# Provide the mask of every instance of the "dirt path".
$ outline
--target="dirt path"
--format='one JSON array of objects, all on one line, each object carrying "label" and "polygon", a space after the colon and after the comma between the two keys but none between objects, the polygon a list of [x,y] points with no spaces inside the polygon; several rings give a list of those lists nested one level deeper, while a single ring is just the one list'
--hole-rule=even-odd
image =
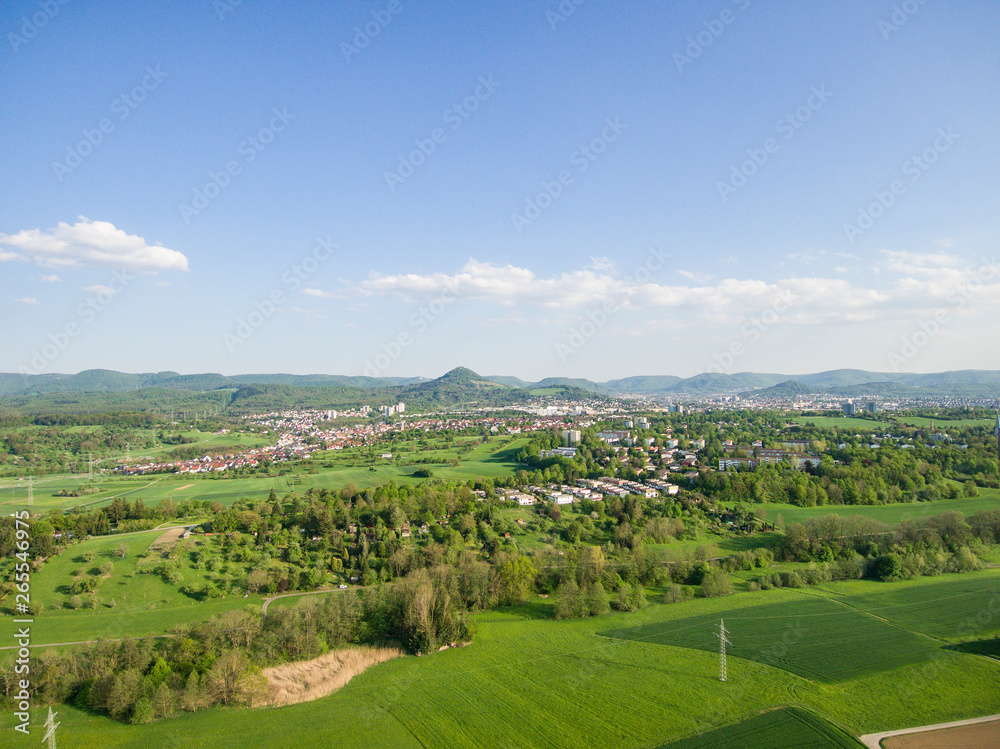
[{"label": "dirt path", "polygon": [[[27,646],[30,648],[35,648],[58,647],[79,645],[92,644],[100,641],[95,639],[95,640],[76,641],[56,643],[32,643]],[[157,639],[171,638],[176,635],[166,634],[164,635],[150,635],[140,636],[133,638],[121,638],[106,640],[110,642],[120,642],[126,639],[132,639],[136,640],[148,638]],[[0,651],[5,650],[16,650],[21,646],[15,645],[13,646],[6,646],[0,647]]]},{"label": "dirt path", "polygon": [[[928,732],[1000,721],[1000,714],[978,718],[897,730],[864,735],[858,738],[868,749],[882,749],[881,741],[887,738]],[[976,738],[985,738],[985,743],[967,743],[959,744],[950,736],[938,735],[941,739],[941,743],[936,742],[936,737],[926,737],[929,741],[918,743],[901,743],[887,744],[884,749],[933,749],[937,747],[944,749],[961,749],[965,747],[980,747],[984,749],[997,745],[989,740],[991,736],[996,737],[996,733],[977,734]],[[1000,725],[993,727],[1000,733]]]},{"label": "dirt path", "polygon": [[[271,602],[281,598],[294,597],[300,596],[315,595],[327,593],[336,592],[341,589],[335,588],[329,588],[312,591],[280,594],[265,599],[262,605],[262,615],[266,616],[268,608]],[[356,590],[360,588],[352,588]]]},{"label": "dirt path", "polygon": [[170,529],[155,539],[149,546],[149,550],[163,550],[176,544],[185,531],[188,526],[178,526]]}]

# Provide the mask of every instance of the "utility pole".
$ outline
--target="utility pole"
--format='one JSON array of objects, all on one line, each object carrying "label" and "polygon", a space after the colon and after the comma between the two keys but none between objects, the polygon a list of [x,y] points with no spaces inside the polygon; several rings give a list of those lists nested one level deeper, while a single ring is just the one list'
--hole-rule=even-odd
[{"label": "utility pole", "polygon": [[733,644],[728,640],[727,635],[729,634],[724,625],[724,620],[720,618],[719,632],[715,635],[719,638],[720,648],[719,680],[723,682],[727,681],[727,665],[726,646]]},{"label": "utility pole", "polygon": [[33,477],[29,475],[27,501],[27,506],[33,506]]}]

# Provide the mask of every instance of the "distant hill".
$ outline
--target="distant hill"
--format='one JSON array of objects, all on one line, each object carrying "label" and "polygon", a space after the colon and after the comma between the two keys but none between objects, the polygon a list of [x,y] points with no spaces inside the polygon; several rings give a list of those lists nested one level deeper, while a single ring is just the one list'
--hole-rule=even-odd
[{"label": "distant hill", "polygon": [[764,388],[769,387],[791,378],[778,375],[757,374],[745,372],[730,375],[721,373],[704,373],[680,381],[665,391],[671,393],[698,394],[737,392],[757,388]]},{"label": "distant hill", "polygon": [[816,394],[826,392],[821,388],[814,387],[803,383],[797,380],[788,380],[755,392],[755,394],[763,397],[784,398],[794,398],[799,396]]},{"label": "distant hill", "polygon": [[666,392],[673,386],[680,382],[682,378],[670,375],[660,376],[635,376],[606,381],[604,385],[613,392],[639,394],[652,394]]},{"label": "distant hill", "polygon": [[176,372],[126,373],[103,369],[86,370],[75,374],[48,373],[33,375],[0,372],[0,407],[30,412],[124,408],[178,408],[226,405],[232,410],[279,408],[289,403],[305,407],[345,408],[354,405],[385,405],[403,400],[417,409],[438,409],[461,405],[504,406],[532,401],[531,391],[550,389],[549,397],[577,399],[623,395],[666,395],[694,397],[751,392],[779,398],[827,392],[842,398],[885,397],[927,397],[994,398],[1000,395],[1000,370],[961,370],[937,373],[882,373],[848,368],[793,376],[769,373],[704,373],[684,379],[670,375],[637,376],[598,382],[583,378],[551,377],[532,383],[513,376],[482,376],[461,366],[436,379],[417,377],[375,377],[316,374],[304,375],[273,373],[226,375],[215,373],[180,374]]},{"label": "distant hill", "polygon": [[602,392],[607,389],[603,384],[597,383],[587,379],[580,378],[550,377],[539,381],[531,387],[536,388],[575,388],[586,391],[595,392]]},{"label": "distant hill", "polygon": [[517,377],[509,376],[489,375],[484,377],[485,379],[511,387],[520,388],[530,388],[534,386],[534,383],[528,382]]}]

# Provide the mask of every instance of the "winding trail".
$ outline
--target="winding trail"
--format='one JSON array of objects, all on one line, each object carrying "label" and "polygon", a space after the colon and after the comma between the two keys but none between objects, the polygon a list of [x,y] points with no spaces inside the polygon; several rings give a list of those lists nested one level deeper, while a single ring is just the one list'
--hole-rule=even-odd
[{"label": "winding trail", "polygon": [[362,590],[367,586],[353,586],[344,589],[336,588],[326,588],[313,591],[286,593],[273,596],[265,599],[262,605],[262,615],[266,616],[268,607],[272,601],[283,598],[322,594],[351,590]]}]

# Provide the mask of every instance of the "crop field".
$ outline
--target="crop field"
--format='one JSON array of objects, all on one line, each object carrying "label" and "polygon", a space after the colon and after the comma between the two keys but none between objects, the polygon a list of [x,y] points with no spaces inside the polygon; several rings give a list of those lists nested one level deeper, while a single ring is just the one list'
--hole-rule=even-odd
[{"label": "crop field", "polygon": [[943,640],[958,642],[973,637],[977,639],[1000,632],[1000,570],[989,570],[978,573],[946,576],[942,578],[921,578],[901,587],[892,586],[882,591],[848,596],[842,599],[846,604],[863,610],[899,626]]},{"label": "crop field", "polygon": [[789,707],[771,711],[730,726],[688,739],[663,745],[660,749],[860,749],[863,745],[851,735],[813,714],[800,708]]},{"label": "crop field", "polygon": [[[769,708],[796,706],[846,729],[857,734],[1000,712],[1000,662],[943,648],[933,670],[898,657],[895,670],[856,668],[853,681],[829,683],[814,680],[736,654],[749,629],[738,613],[786,605],[788,615],[797,603],[815,607],[816,596],[802,591],[778,590],[655,606],[633,614],[612,614],[596,619],[557,621],[551,618],[551,599],[527,607],[476,614],[477,633],[472,645],[418,658],[406,657],[375,666],[332,695],[310,703],[264,709],[228,708],[188,713],[147,726],[126,725],[67,705],[57,705],[60,748],[95,747],[106,749],[183,746],[196,749],[258,745],[287,749],[305,746],[362,747],[546,746],[555,748],[588,746],[649,747],[731,726]],[[729,664],[729,682],[717,679],[718,657],[715,652],[600,636],[600,632],[672,625],[702,619],[710,626],[725,616],[736,648]],[[813,617],[823,628],[800,616],[805,635],[794,641],[795,619],[776,630],[775,643],[790,631],[789,659],[795,647],[812,648],[811,640],[835,635],[845,617]],[[34,711],[31,739],[15,739],[14,746],[35,746],[44,710]],[[854,595],[886,588],[885,584],[860,583],[847,589]],[[926,692],[900,696],[899,686],[919,681]],[[793,737],[800,728],[773,720],[772,729]],[[744,743],[746,749],[771,749],[771,733],[760,744]],[[880,631],[860,627],[858,636],[881,636]],[[856,611],[853,616],[878,621]]]},{"label": "crop field", "polygon": [[[936,648],[930,641],[887,624],[872,616],[824,598],[795,599],[733,610],[724,613],[732,644],[727,650],[733,656],[757,661],[807,678],[830,682],[843,681],[881,671],[887,671],[928,660]],[[611,630],[601,633],[609,637],[717,652],[719,644],[716,634],[720,616],[711,614],[620,630]]]},{"label": "crop field", "polygon": [[934,516],[946,511],[958,511],[968,517],[980,511],[1000,509],[1000,490],[981,488],[979,497],[966,497],[925,502],[915,502],[881,505],[827,505],[816,507],[798,507],[786,504],[775,504],[753,505],[754,509],[761,507],[766,510],[768,522],[773,522],[780,513],[785,523],[802,523],[809,519],[831,514],[844,515],[859,515],[873,518],[889,525],[894,525],[903,521]]}]

